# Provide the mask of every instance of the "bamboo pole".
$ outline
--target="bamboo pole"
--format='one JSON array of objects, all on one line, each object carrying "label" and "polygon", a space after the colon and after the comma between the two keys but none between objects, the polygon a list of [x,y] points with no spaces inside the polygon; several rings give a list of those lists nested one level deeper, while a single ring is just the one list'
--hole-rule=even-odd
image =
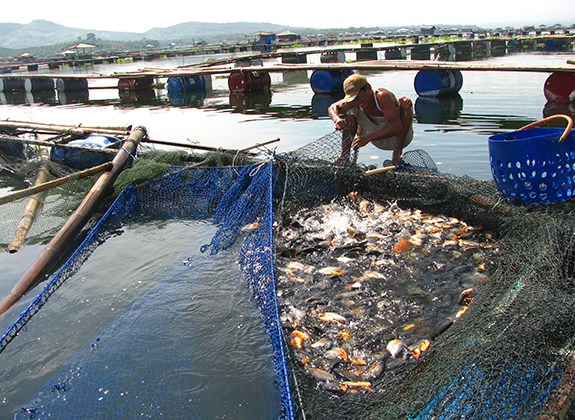
[{"label": "bamboo pole", "polygon": [[168,141],[155,139],[148,139],[141,141],[146,143],[162,145],[189,148],[208,151],[227,151],[230,149],[225,149],[217,147],[207,146],[203,145],[182,143]]},{"label": "bamboo pole", "polygon": [[126,135],[130,133],[132,126],[99,127],[95,126],[96,127],[77,125],[66,125],[24,121],[10,120],[0,120],[0,128],[15,128],[38,129],[42,129],[54,132],[67,132],[81,134],[91,133],[112,134],[124,134]]},{"label": "bamboo pole", "polygon": [[257,143],[253,146],[246,148],[238,150],[238,153],[240,153],[248,151],[252,149],[267,145],[273,143],[280,141],[280,139],[279,138],[271,140],[261,143]]},{"label": "bamboo pole", "polygon": [[[8,247],[8,251],[11,253],[17,252],[21,247],[34,221],[36,214],[41,202],[41,194],[38,193],[29,198],[22,217],[19,223],[14,236]],[[48,171],[46,165],[49,159],[49,148],[41,147],[41,157],[43,164],[39,171],[38,177],[35,182],[35,185],[39,185],[46,182]]]},{"label": "bamboo pole", "polygon": [[250,147],[238,150],[232,149],[194,144],[180,143],[154,139],[147,139],[142,141],[142,142],[161,145],[173,146],[180,147],[189,148],[207,151],[217,151],[238,152],[240,153],[248,151],[255,148],[279,141],[280,141],[279,137],[278,139],[271,140],[261,143],[255,145]]},{"label": "bamboo pole", "polygon": [[93,214],[97,207],[120,173],[129,157],[134,155],[138,145],[147,134],[146,129],[142,127],[136,127],[129,137],[123,144],[121,149],[112,162],[112,169],[102,174],[82,202],[64,225],[46,246],[37,258],[13,288],[0,303],[0,315],[4,313],[26,293],[29,289],[46,275],[60,259],[73,240],[77,236]]},{"label": "bamboo pole", "polygon": [[67,182],[88,177],[97,173],[109,170],[113,167],[112,162],[106,162],[106,163],[90,168],[62,177],[30,187],[26,189],[13,192],[0,197],[0,205],[6,204],[28,196],[33,195],[51,188],[54,188]]}]

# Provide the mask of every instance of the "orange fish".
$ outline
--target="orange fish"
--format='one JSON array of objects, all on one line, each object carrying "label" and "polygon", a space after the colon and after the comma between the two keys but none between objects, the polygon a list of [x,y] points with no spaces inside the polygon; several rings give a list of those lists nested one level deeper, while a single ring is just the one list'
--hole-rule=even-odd
[{"label": "orange fish", "polygon": [[371,390],[371,383],[367,381],[344,381],[343,384],[348,387],[354,389],[360,389]]},{"label": "orange fish", "polygon": [[303,340],[305,340],[309,338],[311,336],[305,332],[297,330],[293,330],[291,334],[294,336],[301,338]]},{"label": "orange fish", "polygon": [[468,308],[468,306],[462,306],[458,312],[457,313],[455,317],[456,318],[458,318],[465,313]]},{"label": "orange fish", "polygon": [[290,341],[290,345],[291,345],[300,349],[302,348],[303,339],[297,336],[294,336]]},{"label": "orange fish", "polygon": [[393,247],[393,251],[396,252],[401,252],[405,251],[409,249],[411,245],[411,243],[403,238],[400,237],[398,243]]},{"label": "orange fish", "polygon": [[350,334],[348,331],[343,330],[341,331],[340,331],[336,337],[341,339],[345,340],[349,339],[351,335]]},{"label": "orange fish", "polygon": [[429,347],[431,342],[427,339],[424,339],[415,346],[410,352],[414,357],[418,359],[421,353],[421,352],[426,351]]}]

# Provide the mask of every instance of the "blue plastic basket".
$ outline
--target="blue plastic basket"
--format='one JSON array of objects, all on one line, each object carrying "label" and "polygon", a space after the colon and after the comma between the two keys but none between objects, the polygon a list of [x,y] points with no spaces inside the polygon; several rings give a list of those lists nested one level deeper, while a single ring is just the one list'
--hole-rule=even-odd
[{"label": "blue plastic basket", "polygon": [[[567,199],[575,195],[575,134],[570,132],[572,121],[570,117],[562,115],[556,115],[527,126],[517,131],[495,135],[489,137],[489,150],[492,175],[499,189],[509,200],[527,203],[544,203]],[[567,129],[555,128],[526,128],[557,117],[566,118],[569,122]]]}]

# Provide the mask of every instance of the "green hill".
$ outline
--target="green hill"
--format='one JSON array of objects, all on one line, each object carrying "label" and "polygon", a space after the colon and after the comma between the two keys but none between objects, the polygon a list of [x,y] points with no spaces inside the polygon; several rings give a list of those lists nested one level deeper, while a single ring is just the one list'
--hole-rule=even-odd
[{"label": "green hill", "polygon": [[88,40],[88,35],[93,34],[97,40],[131,41],[136,41],[144,39],[153,39],[163,41],[169,41],[192,38],[213,40],[218,39],[240,39],[251,33],[258,31],[264,31],[279,32],[286,29],[292,30],[297,29],[268,23],[218,23],[190,22],[178,24],[167,28],[155,28],[142,33],[103,31],[92,29],[71,28],[44,20],[35,20],[28,24],[0,23],[0,47],[17,50],[32,47],[37,47],[65,43],[73,43],[81,39]]}]

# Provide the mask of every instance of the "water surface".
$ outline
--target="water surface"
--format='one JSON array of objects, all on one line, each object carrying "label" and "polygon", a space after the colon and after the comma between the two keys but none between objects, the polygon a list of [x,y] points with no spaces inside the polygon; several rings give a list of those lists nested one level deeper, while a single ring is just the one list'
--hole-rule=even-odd
[{"label": "water surface", "polygon": [[[243,148],[277,138],[282,140],[273,146],[279,152],[292,150],[333,131],[333,124],[327,115],[327,107],[342,95],[319,95],[314,93],[309,83],[310,71],[295,71],[284,73],[271,73],[272,83],[271,92],[258,92],[242,95],[229,94],[226,75],[213,75],[208,81],[206,92],[179,99],[169,96],[166,90],[155,90],[152,95],[120,95],[117,89],[90,89],[89,96],[76,103],[71,103],[72,98],[57,94],[43,100],[27,95],[17,106],[4,101],[0,108],[0,118],[21,119],[52,123],[105,126],[133,124],[146,126],[152,138],[186,143],[191,142],[227,148]],[[540,119],[553,110],[553,104],[547,104],[543,89],[548,73],[541,72],[463,71],[463,87],[456,97],[440,101],[417,98],[413,83],[417,71],[393,71],[365,72],[373,87],[386,87],[398,96],[409,96],[415,104],[414,140],[408,149],[423,148],[436,161],[441,171],[481,179],[491,179],[488,157],[488,137],[493,134],[513,130]],[[64,69],[54,72],[55,77],[62,72],[93,72],[109,74],[118,71],[132,71],[146,67],[166,68],[189,64],[212,56],[110,65],[98,65],[88,68]],[[487,58],[488,63],[530,63],[563,64],[574,54],[552,54],[532,52]],[[362,149],[359,158],[360,162],[379,166],[391,154],[369,145]],[[319,55],[310,54],[308,61],[317,62]],[[573,106],[560,111],[575,113]],[[113,84],[111,80],[91,83]]]}]

